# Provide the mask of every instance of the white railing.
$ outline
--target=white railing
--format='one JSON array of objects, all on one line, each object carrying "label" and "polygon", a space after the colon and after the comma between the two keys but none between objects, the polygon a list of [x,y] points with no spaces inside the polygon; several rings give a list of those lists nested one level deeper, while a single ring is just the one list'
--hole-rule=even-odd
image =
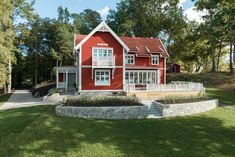
[{"label": "white railing", "polygon": [[205,89],[204,88],[203,84],[201,83],[183,82],[185,83],[180,83],[162,84],[146,84],[146,88],[143,88],[140,90],[137,89],[135,84],[126,84],[124,85],[124,89],[126,92],[141,91],[145,90],[146,91],[166,92],[172,92],[195,91],[204,92]]},{"label": "white railing", "polygon": [[92,66],[96,66],[100,67],[105,66],[103,67],[110,66],[115,66],[115,56],[109,56],[111,57],[102,58],[104,59],[96,58],[92,58]]}]

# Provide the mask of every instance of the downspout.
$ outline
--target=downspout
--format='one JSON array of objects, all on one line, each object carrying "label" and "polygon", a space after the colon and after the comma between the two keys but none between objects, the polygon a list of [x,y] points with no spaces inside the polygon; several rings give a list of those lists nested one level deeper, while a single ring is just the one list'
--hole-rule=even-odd
[{"label": "downspout", "polygon": [[166,58],[164,58],[164,84],[166,84]]}]

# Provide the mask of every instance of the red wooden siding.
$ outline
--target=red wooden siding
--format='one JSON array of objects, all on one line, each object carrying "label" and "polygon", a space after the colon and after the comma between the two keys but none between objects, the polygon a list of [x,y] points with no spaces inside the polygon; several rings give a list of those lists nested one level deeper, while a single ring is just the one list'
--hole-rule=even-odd
[{"label": "red wooden siding", "polygon": [[[115,66],[123,66],[123,48],[120,44],[110,33],[106,32],[97,32],[87,40],[82,46],[82,66],[86,65],[87,66],[93,65],[92,64],[92,47],[96,47],[113,48],[113,54],[115,57]],[[112,70],[110,73],[110,86],[95,86],[95,68],[93,71],[93,80],[92,77],[92,68],[90,67],[83,67],[82,70],[82,90],[122,90],[123,88],[123,69],[121,68],[115,68],[114,77],[114,79],[112,79]],[[98,46],[99,42],[101,44],[108,44],[108,46]]]},{"label": "red wooden siding", "polygon": [[[87,40],[82,46],[82,65],[92,65],[92,47],[100,47],[109,48],[113,48],[113,52],[115,57],[116,66],[122,66],[123,64],[123,49],[119,42],[109,33],[107,32],[97,32]],[[104,43],[109,45],[107,46],[100,46],[96,45],[99,43]]]},{"label": "red wooden siding", "polygon": [[114,74],[114,79],[112,79],[112,72],[110,72],[110,86],[95,86],[95,69],[94,71],[93,80],[92,77],[92,69],[90,68],[82,68],[82,90],[122,90],[123,88],[123,69],[121,68],[116,68]]},{"label": "red wooden siding", "polygon": [[59,82],[64,82],[64,73],[59,73]]}]

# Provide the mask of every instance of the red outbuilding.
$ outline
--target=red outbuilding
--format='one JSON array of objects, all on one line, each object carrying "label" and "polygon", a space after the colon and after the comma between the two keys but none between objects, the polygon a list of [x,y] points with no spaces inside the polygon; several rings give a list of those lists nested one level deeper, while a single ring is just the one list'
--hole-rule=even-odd
[{"label": "red outbuilding", "polygon": [[180,65],[176,63],[172,62],[168,63],[167,64],[167,73],[180,73],[180,69],[181,71],[180,66]]}]

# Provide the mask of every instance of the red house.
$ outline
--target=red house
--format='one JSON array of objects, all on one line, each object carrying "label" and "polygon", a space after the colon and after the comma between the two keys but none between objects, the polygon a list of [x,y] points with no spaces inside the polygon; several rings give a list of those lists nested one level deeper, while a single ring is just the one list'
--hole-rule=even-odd
[{"label": "red house", "polygon": [[166,80],[166,60],[169,56],[160,39],[158,38],[123,37],[119,37],[112,31],[108,25],[103,22],[87,35],[74,35],[74,51],[76,58],[76,65],[74,66],[56,67],[57,75],[57,88],[62,88],[66,90],[72,90],[75,86],[79,92],[83,92],[118,91],[125,91],[126,85],[130,84],[143,87],[147,84],[165,84]]}]

